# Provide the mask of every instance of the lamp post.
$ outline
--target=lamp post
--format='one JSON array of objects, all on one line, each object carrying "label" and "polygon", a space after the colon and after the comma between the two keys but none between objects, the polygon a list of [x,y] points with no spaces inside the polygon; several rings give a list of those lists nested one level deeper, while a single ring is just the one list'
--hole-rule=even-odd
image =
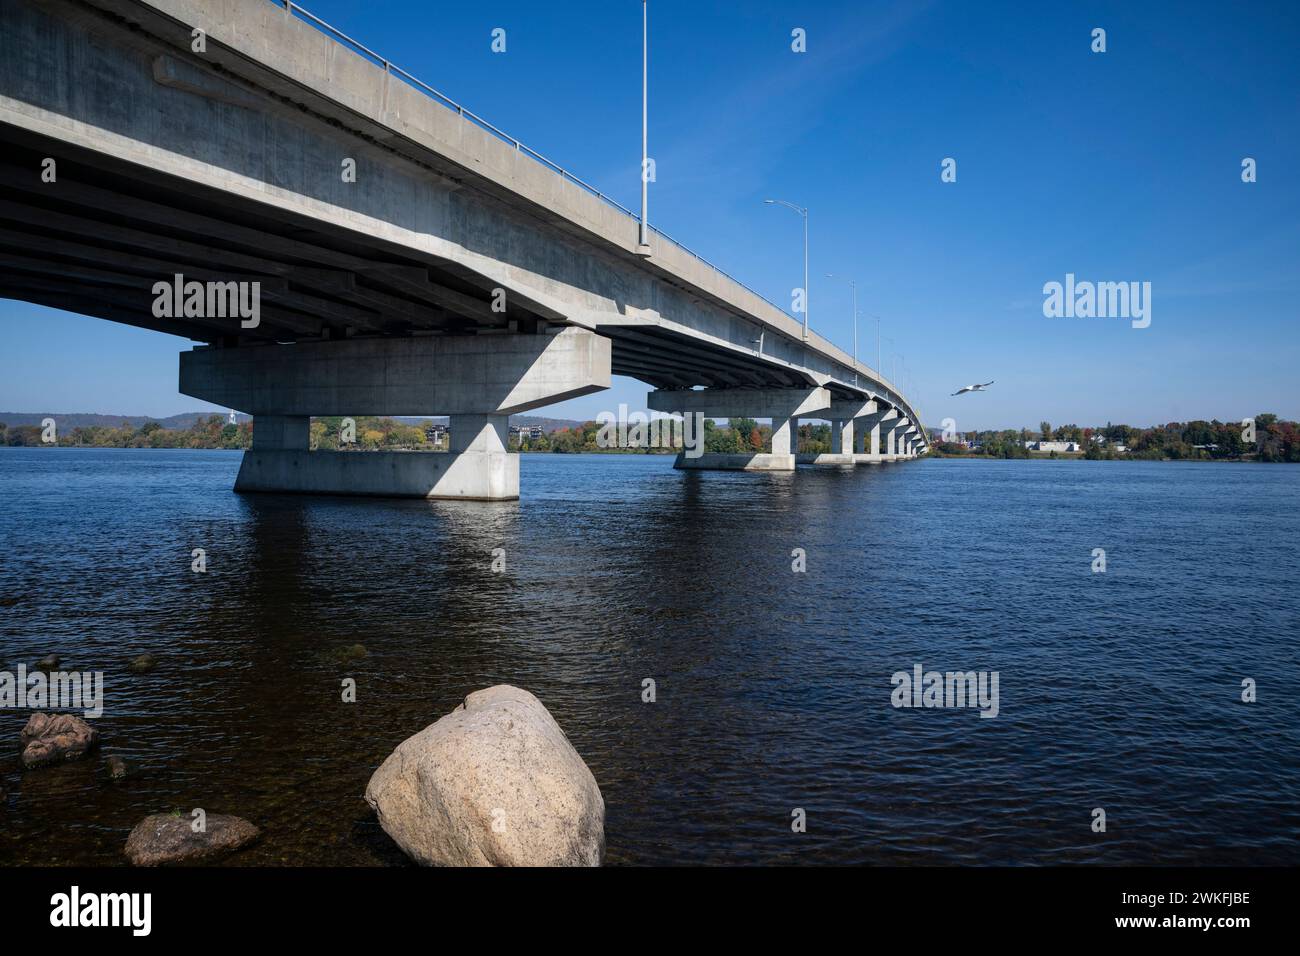
[{"label": "lamp post", "polygon": [[778,199],[764,199],[765,204],[776,204],[783,205],[797,212],[803,217],[804,233],[804,269],[803,310],[804,316],[803,341],[807,343],[809,336],[809,299],[808,276],[808,209],[787,201]]},{"label": "lamp post", "polygon": [[876,369],[878,374],[883,374],[883,370],[881,366],[881,319],[879,315],[873,316],[877,325],[877,367]]},{"label": "lamp post", "polygon": [[853,313],[853,349],[854,383],[858,384],[858,372],[857,368],[858,356],[858,313],[856,293],[856,283],[854,279],[827,273],[825,277],[846,279],[852,291]]},{"label": "lamp post", "polygon": [[647,175],[648,153],[648,0],[643,0],[643,41],[642,138],[641,187],[641,206],[639,230],[638,254],[648,256],[650,252],[648,229],[648,179]]}]

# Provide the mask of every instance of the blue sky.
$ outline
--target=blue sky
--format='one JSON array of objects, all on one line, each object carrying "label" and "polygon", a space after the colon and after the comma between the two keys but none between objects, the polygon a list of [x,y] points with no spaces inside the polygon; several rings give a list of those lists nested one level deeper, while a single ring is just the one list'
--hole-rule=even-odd
[{"label": "blue sky", "polygon": [[[888,2],[818,3],[651,0],[650,148],[659,176],[651,191],[651,221],[779,304],[802,282],[801,230],[796,214],[761,203],[769,195],[810,206],[811,325],[846,348],[853,344],[849,288],[824,273],[855,275],[859,286],[860,357],[875,364],[877,314],[883,328],[885,372],[894,368],[930,425],[952,415],[960,429],[1116,421],[1143,424],[1198,418],[1239,419],[1265,410],[1300,419],[1300,314],[1300,4]],[[306,7],[630,207],[640,202],[640,4],[635,0],[541,3],[311,0]],[[176,392],[178,338],[0,300],[0,410],[164,415],[204,406]],[[1067,274],[1095,281],[1150,281],[1153,299],[1151,326],[1135,330],[1126,319],[1044,318],[1042,286]],[[545,414],[587,419],[622,402],[643,408],[645,385],[620,378],[612,391],[551,407]],[[961,384],[996,382],[987,393],[948,397]],[[1107,29],[1107,53],[1090,52],[1092,28]],[[1242,158],[1257,159],[1258,183],[1241,182]],[[489,50],[494,27],[507,30],[507,53]],[[957,182],[940,182],[941,160],[957,160]],[[795,26],[807,30],[808,52],[790,51]]]}]

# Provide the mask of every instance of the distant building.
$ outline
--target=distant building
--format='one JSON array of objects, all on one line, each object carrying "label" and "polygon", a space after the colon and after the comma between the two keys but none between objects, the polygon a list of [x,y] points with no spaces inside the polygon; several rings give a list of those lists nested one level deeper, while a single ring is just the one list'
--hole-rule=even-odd
[{"label": "distant building", "polygon": [[544,437],[544,429],[539,425],[509,425],[509,434],[521,441],[526,440],[537,440]]},{"label": "distant building", "polygon": [[445,443],[449,434],[448,427],[441,424],[432,423],[426,426],[425,433],[426,440],[436,448],[441,448]]},{"label": "distant building", "polygon": [[1027,448],[1041,452],[1076,453],[1082,451],[1078,442],[1068,441],[1041,441],[1027,442],[1025,444]]}]

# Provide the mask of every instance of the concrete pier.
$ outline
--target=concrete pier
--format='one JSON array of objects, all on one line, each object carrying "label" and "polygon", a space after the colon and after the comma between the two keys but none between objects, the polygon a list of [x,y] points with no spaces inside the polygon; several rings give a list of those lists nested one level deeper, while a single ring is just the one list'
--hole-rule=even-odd
[{"label": "concrete pier", "polygon": [[[287,492],[491,500],[507,500],[519,497],[519,454],[507,451],[508,415],[609,387],[610,341],[589,331],[570,327],[553,334],[447,336],[307,342],[295,344],[196,349],[181,356],[180,389],[184,394],[253,414],[253,447],[246,453],[235,487],[240,492]],[[309,422],[311,415],[449,415],[450,452],[309,451]]]},{"label": "concrete pier", "polygon": [[662,413],[701,414],[711,418],[771,418],[771,453],[735,454],[706,453],[691,459],[683,452],[678,455],[674,467],[688,469],[791,471],[795,469],[796,459],[793,448],[795,425],[799,416],[825,411],[831,407],[831,394],[825,387],[787,389],[765,388],[751,389],[655,390],[648,394],[648,408]]}]

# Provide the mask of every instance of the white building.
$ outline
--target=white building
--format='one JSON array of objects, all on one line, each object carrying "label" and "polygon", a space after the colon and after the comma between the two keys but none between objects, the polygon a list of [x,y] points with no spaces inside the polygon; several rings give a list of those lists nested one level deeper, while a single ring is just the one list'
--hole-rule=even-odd
[{"label": "white building", "polygon": [[1039,441],[1035,442],[1026,442],[1027,446],[1034,450],[1042,452],[1057,452],[1076,453],[1082,451],[1079,443],[1071,441]]}]

